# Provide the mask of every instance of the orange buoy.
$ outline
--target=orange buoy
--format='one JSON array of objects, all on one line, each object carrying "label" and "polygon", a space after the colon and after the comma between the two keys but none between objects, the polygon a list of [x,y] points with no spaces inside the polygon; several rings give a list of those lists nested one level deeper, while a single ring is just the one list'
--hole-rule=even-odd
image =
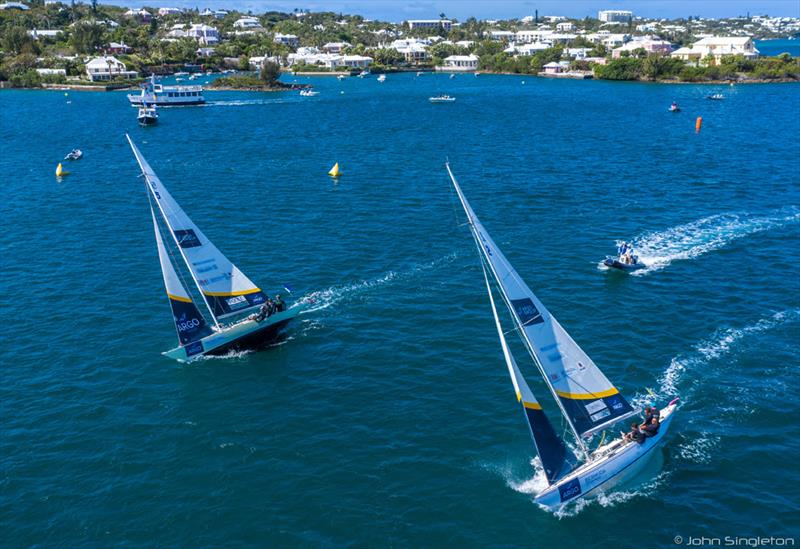
[{"label": "orange buoy", "polygon": [[702,117],[697,117],[696,122],[696,133],[699,133],[701,129],[702,125]]}]

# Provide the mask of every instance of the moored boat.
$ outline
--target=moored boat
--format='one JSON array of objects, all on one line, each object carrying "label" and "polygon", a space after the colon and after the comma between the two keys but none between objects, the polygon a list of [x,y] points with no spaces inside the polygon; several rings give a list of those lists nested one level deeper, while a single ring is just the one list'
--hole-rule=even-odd
[{"label": "moored boat", "polygon": [[64,160],[78,160],[82,158],[83,154],[81,150],[79,149],[74,149],[64,157]]},{"label": "moored boat", "polygon": [[455,102],[456,98],[445,94],[437,96],[429,97],[429,101],[432,103],[446,103]]},{"label": "moored boat", "polygon": [[319,95],[320,92],[310,89],[304,89],[300,91],[300,96],[310,97],[314,96]]},{"label": "moored boat", "polygon": [[[267,296],[213,244],[191,220],[166,189],[130,138],[126,135],[143,174],[148,194],[156,241],[166,292],[171,306],[180,346],[162,354],[180,361],[191,361],[201,356],[223,354],[233,350],[259,349],[277,338],[285,326],[305,307],[305,303],[298,303],[287,309],[278,305],[273,309]],[[173,249],[177,250],[198,290],[213,321],[213,326],[208,322],[187,290],[179,271],[174,266],[173,259],[176,255]],[[170,237],[162,239],[162,231]],[[172,246],[167,246],[165,240],[170,241]]]},{"label": "moored boat", "polygon": [[143,84],[139,95],[131,94],[127,96],[132,106],[141,106],[145,104],[160,106],[180,106],[199,105],[205,103],[202,86],[165,86],[155,81],[154,75]]},{"label": "moored boat", "polygon": [[712,94],[707,96],[707,99],[712,100],[724,100],[725,98],[724,94],[717,93],[716,94]]},{"label": "moored boat", "polygon": [[[577,344],[527,285],[509,262],[476,216],[447,163],[447,170],[466,215],[477,249],[494,321],[506,365],[518,400],[524,413],[548,486],[533,497],[536,502],[547,509],[556,510],[568,502],[589,496],[597,491],[608,489],[640,472],[666,435],[677,406],[677,399],[672,400],[659,414],[660,420],[649,424],[655,426],[646,435],[635,428],[640,440],[624,437],[590,450],[585,439],[639,413]],[[517,333],[551,394],[577,445],[575,452],[569,450],[564,438],[557,433],[527,382],[506,341],[505,333]],[[504,330],[495,303],[491,278],[514,323],[514,329]]]},{"label": "moored boat", "polygon": [[385,74],[381,74],[377,77],[377,81],[380,82],[385,82],[386,80],[386,76]]}]

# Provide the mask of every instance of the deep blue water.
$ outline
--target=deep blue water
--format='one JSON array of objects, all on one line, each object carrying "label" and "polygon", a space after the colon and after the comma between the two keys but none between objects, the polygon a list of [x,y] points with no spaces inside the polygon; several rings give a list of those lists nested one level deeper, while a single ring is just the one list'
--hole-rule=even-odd
[{"label": "deep blue water", "polygon": [[[795,418],[800,320],[800,87],[788,84],[723,87],[545,80],[531,77],[411,74],[367,79],[308,78],[322,93],[313,99],[287,94],[210,93],[206,107],[163,109],[158,127],[139,128],[123,93],[0,91],[3,334],[0,386],[0,518],[3,546],[32,546],[467,546],[596,547],[673,546],[673,536],[799,536],[800,428]],[[639,401],[650,387],[662,402],[677,394],[683,402],[658,460],[639,482],[553,515],[531,502],[542,478],[499,348],[474,246],[443,166],[447,157],[478,215],[535,292],[625,395]],[[183,365],[160,356],[176,342],[158,265],[147,198],[124,133],[129,132],[167,187],[208,236],[269,294],[289,282],[298,296],[313,296],[318,306],[291,327],[288,341],[267,351]],[[610,273],[596,266],[620,239],[633,240],[652,266],[637,277]],[[54,178],[55,164],[74,146],[86,153],[61,183]],[[547,397],[518,344],[513,348],[540,397]],[[442,91],[458,97],[454,104],[432,105],[426,98]],[[338,160],[345,175],[335,183],[325,173]],[[723,102],[703,99],[712,91],[726,94]],[[673,99],[684,108],[678,115],[666,112]],[[694,133],[696,116],[703,116],[702,132]]]},{"label": "deep blue water", "polygon": [[800,40],[794,39],[776,39],[774,40],[767,40],[755,41],[756,48],[762,56],[776,56],[782,53],[788,53],[794,57],[800,57]]}]

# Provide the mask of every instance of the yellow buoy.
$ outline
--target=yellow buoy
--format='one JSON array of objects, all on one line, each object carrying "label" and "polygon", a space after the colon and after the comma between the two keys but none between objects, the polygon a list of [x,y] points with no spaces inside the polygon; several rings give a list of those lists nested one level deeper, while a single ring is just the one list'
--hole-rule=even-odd
[{"label": "yellow buoy", "polygon": [[341,170],[340,172],[338,161],[331,169],[328,173],[329,176],[334,177],[339,177],[341,174]]},{"label": "yellow buoy", "polygon": [[55,173],[56,177],[62,177],[68,175],[70,173],[64,170],[63,169],[62,165],[60,162],[57,166],[56,171]]}]

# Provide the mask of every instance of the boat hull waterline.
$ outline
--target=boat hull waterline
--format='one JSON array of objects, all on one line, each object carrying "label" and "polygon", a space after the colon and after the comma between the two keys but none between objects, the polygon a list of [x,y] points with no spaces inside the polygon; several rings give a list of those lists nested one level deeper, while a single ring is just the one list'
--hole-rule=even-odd
[{"label": "boat hull waterline", "polygon": [[611,488],[620,483],[633,477],[646,465],[648,460],[665,437],[677,406],[677,398],[661,411],[661,419],[658,433],[641,444],[634,442],[623,442],[618,439],[597,449],[593,455],[597,456],[536,495],[533,501],[549,510],[556,510],[570,501],[577,499],[586,499],[591,492]]},{"label": "boat hull waterline", "polygon": [[639,262],[633,264],[629,264],[621,262],[618,259],[610,257],[608,257],[602,262],[606,267],[618,269],[624,271],[633,271],[641,269],[646,267],[643,263]]},{"label": "boat hull waterline", "polygon": [[305,308],[305,304],[298,304],[284,311],[273,314],[260,322],[250,319],[246,319],[189,344],[162,353],[163,355],[181,362],[190,362],[204,356],[218,356],[232,351],[255,350],[262,348],[275,340],[292,319],[296,317]]}]

